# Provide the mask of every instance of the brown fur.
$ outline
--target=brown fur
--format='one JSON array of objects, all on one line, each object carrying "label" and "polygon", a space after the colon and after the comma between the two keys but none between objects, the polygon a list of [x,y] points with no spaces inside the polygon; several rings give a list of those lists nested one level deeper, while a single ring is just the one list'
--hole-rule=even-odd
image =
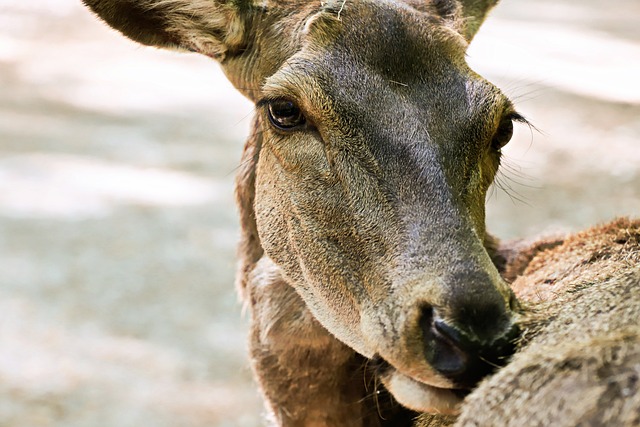
[{"label": "brown fur", "polygon": [[[461,398],[453,389],[473,386],[494,364],[509,351],[518,304],[497,268],[506,268],[506,278],[515,278],[522,271],[535,282],[543,269],[536,270],[537,251],[559,245],[554,241],[540,243],[532,249],[501,250],[485,230],[485,197],[500,164],[500,147],[510,139],[512,120],[520,120],[509,100],[497,88],[472,71],[465,62],[465,49],[496,0],[329,0],[84,0],[102,19],[132,39],[152,46],[192,50],[217,59],[233,84],[257,105],[254,129],[247,142],[237,182],[237,196],[242,225],[238,286],[251,315],[250,348],[254,370],[273,420],[280,425],[399,425],[410,422],[411,412],[398,406],[376,381],[381,380],[397,400],[414,410],[455,413]],[[284,103],[305,118],[291,127],[278,125],[274,115]],[[537,291],[541,299],[558,290],[558,271],[548,286]]]},{"label": "brown fur", "polygon": [[621,219],[566,237],[562,243],[544,239],[520,248],[520,255],[514,258],[509,268],[520,268],[523,272],[512,285],[529,309],[521,322],[524,331],[519,350],[507,366],[485,381],[465,400],[459,420],[424,415],[415,425],[423,427],[448,426],[554,426],[635,426],[640,424],[640,281],[640,220]]}]

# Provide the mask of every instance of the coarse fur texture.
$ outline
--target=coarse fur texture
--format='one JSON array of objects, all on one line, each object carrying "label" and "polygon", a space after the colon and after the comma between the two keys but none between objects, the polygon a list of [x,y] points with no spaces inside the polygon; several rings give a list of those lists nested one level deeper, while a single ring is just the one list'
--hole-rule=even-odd
[{"label": "coarse fur texture", "polygon": [[527,307],[527,314],[520,320],[523,332],[519,348],[509,364],[484,381],[466,398],[459,418],[424,415],[416,423],[416,427],[461,426],[598,426],[640,426],[640,220],[619,219],[613,222],[562,238],[541,239],[527,245],[517,244],[518,249],[507,268],[520,273],[512,285]]}]

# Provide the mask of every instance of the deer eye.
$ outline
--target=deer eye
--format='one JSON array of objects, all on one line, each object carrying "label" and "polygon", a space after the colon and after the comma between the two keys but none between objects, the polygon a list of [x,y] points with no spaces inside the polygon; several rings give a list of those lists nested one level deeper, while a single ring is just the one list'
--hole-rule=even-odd
[{"label": "deer eye", "polygon": [[305,124],[306,120],[300,109],[294,102],[284,99],[269,101],[267,105],[269,119],[272,125],[278,129],[288,131],[296,128]]},{"label": "deer eye", "polygon": [[505,146],[511,139],[513,135],[514,126],[513,125],[513,119],[514,119],[512,115],[506,115],[501,121],[496,132],[493,137],[491,144],[494,150],[499,150]]}]

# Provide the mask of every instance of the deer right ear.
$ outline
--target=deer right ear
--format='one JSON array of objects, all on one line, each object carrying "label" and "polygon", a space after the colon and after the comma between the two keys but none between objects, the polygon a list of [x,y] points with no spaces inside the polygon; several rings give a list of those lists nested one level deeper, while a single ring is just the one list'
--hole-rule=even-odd
[{"label": "deer right ear", "polygon": [[109,25],[134,41],[147,45],[165,48],[175,48],[193,51],[221,60],[228,54],[242,50],[246,36],[246,23],[251,12],[250,0],[82,0],[86,5]]}]

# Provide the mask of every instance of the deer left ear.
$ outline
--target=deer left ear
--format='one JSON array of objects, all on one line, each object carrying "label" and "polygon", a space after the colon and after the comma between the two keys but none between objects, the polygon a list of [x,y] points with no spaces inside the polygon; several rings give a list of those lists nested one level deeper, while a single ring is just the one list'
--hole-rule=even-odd
[{"label": "deer left ear", "polygon": [[489,12],[500,0],[458,0],[461,4],[464,21],[462,31],[463,36],[470,42],[476,34]]},{"label": "deer left ear", "polygon": [[472,40],[489,12],[500,0],[431,0],[433,5],[445,19],[451,19],[455,21],[459,33],[469,42]]},{"label": "deer left ear", "polygon": [[242,49],[246,36],[246,24],[251,12],[250,0],[82,0],[86,5],[109,25],[133,40],[142,44],[164,48],[175,48],[193,51],[221,60],[228,54]]}]

